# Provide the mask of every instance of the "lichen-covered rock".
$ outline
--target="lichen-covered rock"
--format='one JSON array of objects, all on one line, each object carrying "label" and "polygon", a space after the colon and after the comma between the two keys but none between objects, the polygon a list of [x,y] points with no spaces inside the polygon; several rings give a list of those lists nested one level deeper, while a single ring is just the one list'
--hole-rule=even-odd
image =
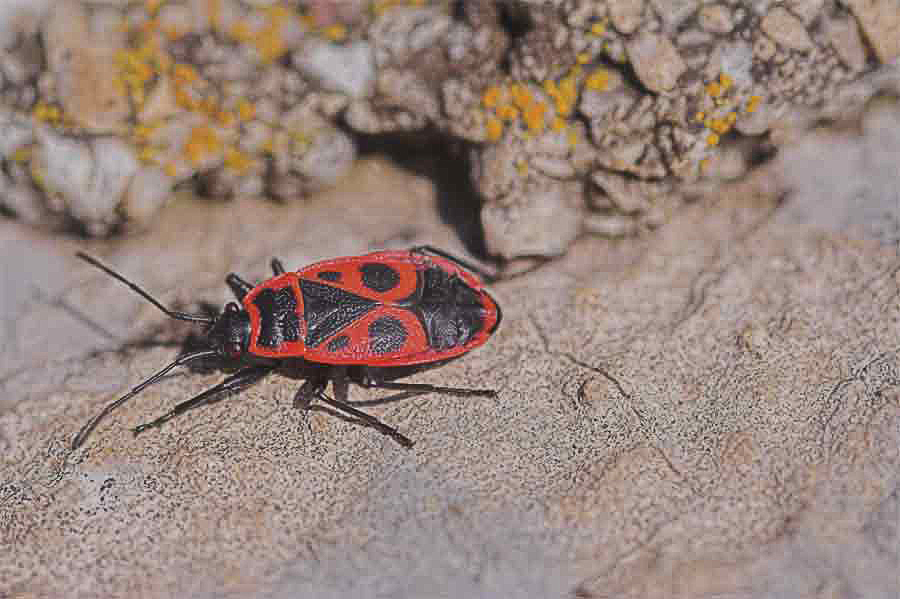
[{"label": "lichen-covered rock", "polygon": [[[749,165],[739,147],[742,137],[766,135],[767,143],[782,144],[820,117],[837,118],[857,109],[880,90],[891,90],[892,61],[900,54],[900,13],[895,0],[805,0],[750,4],[733,0],[555,0],[551,2],[329,2],[291,3],[178,0],[146,3],[100,4],[71,0],[34,29],[4,38],[6,54],[0,53],[0,100],[19,114],[66,137],[103,133],[127,139],[144,172],[168,176],[171,185],[195,180],[217,197],[263,192],[283,199],[298,197],[338,179],[355,155],[351,133],[380,134],[432,129],[472,143],[473,179],[499,234],[488,234],[489,252],[510,256],[560,247],[523,228],[519,251],[514,230],[511,206],[529,206],[522,214],[541,212],[523,194],[536,189],[545,202],[573,192],[583,227],[561,227],[567,238],[571,230],[639,230],[659,224],[680,196],[678,188],[705,178],[733,178]],[[597,171],[670,189],[672,194],[640,194],[634,201],[598,202],[607,192],[585,178]],[[95,222],[111,223],[125,215],[146,214],[161,202],[151,199],[143,211],[132,204],[144,195],[124,191]],[[16,185],[40,187],[20,174],[34,171],[24,150],[4,163]],[[84,227],[91,232],[112,230],[108,225]]]}]

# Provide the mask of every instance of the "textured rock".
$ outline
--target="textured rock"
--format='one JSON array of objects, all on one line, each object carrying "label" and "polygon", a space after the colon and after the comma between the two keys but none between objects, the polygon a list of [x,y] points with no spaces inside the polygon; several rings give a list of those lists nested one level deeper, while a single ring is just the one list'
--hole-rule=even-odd
[{"label": "textured rock", "polygon": [[802,21],[781,7],[775,7],[765,15],[761,22],[761,29],[777,43],[789,49],[802,51],[812,49],[813,43]]},{"label": "textured rock", "polygon": [[876,55],[881,62],[886,63],[900,56],[900,4],[895,0],[847,0],[846,4],[849,6],[858,20],[867,39],[874,49]]},{"label": "textured rock", "polygon": [[653,33],[644,33],[629,42],[627,46],[629,59],[632,63],[638,76],[643,84],[651,91],[660,93],[673,89],[686,67],[677,50],[668,38]]}]

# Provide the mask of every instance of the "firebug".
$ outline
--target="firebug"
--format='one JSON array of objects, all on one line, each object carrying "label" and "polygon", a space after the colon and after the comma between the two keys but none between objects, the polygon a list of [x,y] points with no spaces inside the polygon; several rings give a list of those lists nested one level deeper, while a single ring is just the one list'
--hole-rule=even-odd
[{"label": "firebug", "polygon": [[[388,435],[407,448],[414,443],[396,429],[349,404],[344,398],[348,381],[367,387],[401,391],[410,396],[433,392],[462,396],[496,397],[495,390],[454,388],[394,381],[423,368],[439,365],[483,345],[498,328],[502,317],[501,308],[484,287],[485,272],[451,255],[428,245],[404,251],[384,251],[323,261],[288,273],[277,258],[272,260],[273,277],[254,286],[232,272],[225,280],[238,301],[228,303],[219,315],[212,317],[171,311],[134,283],[87,254],[78,251],[77,256],[125,284],[171,318],[207,325],[205,340],[207,348],[182,355],[105,408],[84,425],[72,442],[73,450],[81,445],[103,417],[178,367],[206,358],[218,358],[237,370],[220,383],[180,403],[163,415],[132,430],[137,433],[163,424],[175,416],[249,386],[289,363],[302,362],[306,379],[294,396],[294,406],[308,410],[315,399]],[[329,381],[334,381],[335,398],[324,393]]]}]

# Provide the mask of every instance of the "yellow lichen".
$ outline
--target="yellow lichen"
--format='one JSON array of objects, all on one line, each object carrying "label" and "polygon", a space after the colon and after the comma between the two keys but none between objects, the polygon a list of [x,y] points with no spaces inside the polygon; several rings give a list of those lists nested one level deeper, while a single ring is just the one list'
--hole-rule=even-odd
[{"label": "yellow lichen", "polygon": [[749,97],[746,107],[746,112],[751,113],[755,112],[762,100],[761,96],[754,95]]},{"label": "yellow lichen", "polygon": [[499,103],[504,90],[498,86],[490,86],[485,91],[482,97],[482,102],[485,107],[490,108],[495,108]]},{"label": "yellow lichen", "polygon": [[578,144],[579,140],[579,136],[576,130],[569,130],[567,137],[568,145],[574,148]]},{"label": "yellow lichen", "polygon": [[253,163],[253,159],[235,148],[228,146],[225,151],[225,167],[239,173],[244,173],[252,167]]},{"label": "yellow lichen", "polygon": [[61,117],[61,112],[59,107],[42,103],[37,103],[32,112],[32,116],[39,121],[51,123],[56,123],[60,121]]},{"label": "yellow lichen", "polygon": [[725,73],[721,73],[719,77],[719,82],[723,90],[729,89],[733,84],[733,78]]},{"label": "yellow lichen", "polygon": [[728,123],[726,118],[713,118],[710,127],[715,133],[722,134],[726,133],[730,128],[732,124]]},{"label": "yellow lichen", "polygon": [[715,98],[719,97],[723,92],[722,86],[718,82],[712,81],[706,85],[706,91],[709,96]]},{"label": "yellow lichen", "polygon": [[32,154],[32,147],[28,145],[18,147],[10,157],[14,162],[21,163],[25,163],[31,160]]},{"label": "yellow lichen", "polygon": [[255,105],[243,98],[238,101],[236,108],[239,120],[243,122],[252,120],[255,117],[256,111]]},{"label": "yellow lichen", "polygon": [[586,64],[591,61],[591,57],[589,53],[585,52],[581,52],[576,57],[576,62],[581,65]]},{"label": "yellow lichen", "polygon": [[694,120],[699,123],[704,121],[706,117],[705,113],[702,111],[698,111],[695,115]]},{"label": "yellow lichen", "polygon": [[608,89],[611,79],[610,72],[603,68],[594,70],[586,79],[585,84],[588,89],[595,91],[605,91]]},{"label": "yellow lichen", "polygon": [[150,146],[143,146],[138,153],[138,160],[143,163],[148,164],[157,164],[157,150]]},{"label": "yellow lichen", "polygon": [[526,86],[520,83],[513,83],[510,88],[510,93],[516,106],[523,111],[529,108],[532,104],[533,100],[533,96]]},{"label": "yellow lichen", "polygon": [[207,11],[209,23],[212,29],[218,31],[221,25],[221,0],[207,0]]},{"label": "yellow lichen", "polygon": [[519,115],[519,110],[514,106],[507,104],[505,104],[498,107],[495,112],[497,116],[501,119],[505,121],[513,121],[517,119]]},{"label": "yellow lichen", "polygon": [[551,124],[551,129],[555,132],[559,132],[564,130],[567,126],[566,121],[558,116],[554,118]]},{"label": "yellow lichen", "polygon": [[707,136],[706,140],[708,145],[710,146],[714,146],[718,144],[720,140],[720,136],[715,133],[711,133]]},{"label": "yellow lichen", "polygon": [[606,30],[607,25],[607,21],[605,18],[603,21],[597,22],[592,25],[590,31],[594,36],[600,36],[604,34]]},{"label": "yellow lichen", "polygon": [[343,41],[347,36],[347,27],[341,24],[334,24],[324,28],[323,33],[327,38],[333,41]]},{"label": "yellow lichen", "polygon": [[168,176],[174,178],[177,174],[177,166],[172,162],[166,164],[163,168],[164,173]]},{"label": "yellow lichen", "polygon": [[199,76],[196,70],[193,66],[181,63],[177,63],[173,66],[172,75],[177,83],[191,83],[198,80]]},{"label": "yellow lichen", "polygon": [[547,107],[545,103],[540,101],[536,101],[531,103],[523,109],[523,120],[528,128],[533,132],[540,133],[544,131],[545,127],[545,121],[544,117]]},{"label": "yellow lichen", "polygon": [[241,21],[237,21],[231,25],[229,32],[230,36],[236,41],[244,43],[248,42],[253,38],[253,33],[248,25]]},{"label": "yellow lichen", "polygon": [[529,168],[528,162],[523,159],[520,159],[516,161],[515,165],[518,172],[521,176],[527,175]]},{"label": "yellow lichen", "polygon": [[499,119],[492,117],[487,119],[486,128],[486,135],[488,140],[493,142],[499,140],[503,132],[503,123]]},{"label": "yellow lichen", "polygon": [[196,164],[200,162],[205,158],[220,149],[220,143],[214,130],[208,126],[196,126],[191,131],[184,147],[184,152],[185,156],[191,163]]}]

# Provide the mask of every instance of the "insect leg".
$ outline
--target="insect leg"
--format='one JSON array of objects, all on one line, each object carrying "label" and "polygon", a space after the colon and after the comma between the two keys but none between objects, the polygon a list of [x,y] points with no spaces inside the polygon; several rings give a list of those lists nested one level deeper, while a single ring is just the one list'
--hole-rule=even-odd
[{"label": "insect leg", "polygon": [[[374,428],[391,437],[406,448],[412,447],[413,443],[410,439],[392,427],[372,416],[355,408],[342,399],[333,399],[324,393],[330,376],[323,376],[307,379],[294,396],[294,406],[303,409],[309,409],[313,400],[317,399],[333,408],[348,414],[365,424]],[[346,377],[345,370],[337,367],[329,374],[339,379],[344,378],[344,384],[336,384],[335,391],[337,395],[346,393]]]},{"label": "insect leg", "polygon": [[394,428],[386,424],[374,417],[353,407],[348,403],[336,400],[329,397],[324,392],[320,392],[317,397],[321,401],[336,409],[346,413],[392,438],[405,448],[411,448],[414,442]]},{"label": "insect leg", "polygon": [[371,369],[364,369],[361,376],[357,377],[356,382],[360,385],[366,388],[379,388],[409,392],[415,395],[418,395],[432,392],[464,397],[471,396],[492,397],[497,397],[498,393],[496,390],[486,389],[475,389],[461,388],[437,386],[428,384],[406,383],[400,383],[392,381],[384,381],[373,375]]},{"label": "insect leg", "polygon": [[222,399],[224,394],[236,391],[251,385],[260,380],[274,368],[270,366],[256,366],[241,370],[230,376],[220,383],[177,405],[167,413],[150,422],[142,424],[134,428],[133,433],[138,434],[150,428],[157,427],[178,415],[207,403],[213,403]]},{"label": "insect leg", "polygon": [[271,263],[271,267],[275,276],[284,274],[286,272],[282,262],[277,258],[272,258]]},{"label": "insect leg", "polygon": [[234,273],[229,273],[225,280],[228,285],[238,300],[238,301],[242,301],[249,291],[253,289],[253,286]]}]

